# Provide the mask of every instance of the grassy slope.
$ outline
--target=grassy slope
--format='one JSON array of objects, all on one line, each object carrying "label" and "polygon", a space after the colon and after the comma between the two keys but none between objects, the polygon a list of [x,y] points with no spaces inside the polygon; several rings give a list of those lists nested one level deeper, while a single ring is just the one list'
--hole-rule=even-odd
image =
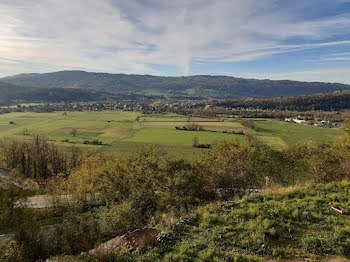
[{"label": "grassy slope", "polygon": [[287,189],[272,193],[272,192],[261,195],[253,195],[240,202],[226,202],[199,208],[191,216],[172,226],[162,233],[160,244],[149,250],[143,251],[132,257],[138,261],[231,261],[241,253],[241,257],[246,256],[246,260],[234,260],[238,261],[252,261],[266,259],[324,259],[330,256],[334,256],[350,258],[350,215],[341,215],[331,209],[328,203],[340,203],[343,207],[350,208],[350,182],[343,183],[311,186],[305,188]]},{"label": "grassy slope", "polygon": [[[85,112],[68,112],[66,117],[62,112],[46,113],[14,113],[0,115],[0,137],[13,137],[21,139],[28,139],[35,135],[40,135],[61,145],[66,146],[75,145],[115,155],[122,155],[134,152],[144,145],[153,143],[162,146],[169,154],[188,157],[194,156],[202,150],[192,148],[193,137],[198,137],[200,143],[212,143],[226,141],[235,141],[241,143],[246,143],[246,138],[242,135],[222,133],[224,131],[230,131],[250,133],[260,142],[279,147],[288,144],[303,141],[311,141],[317,144],[328,142],[335,138],[339,134],[339,130],[335,130],[284,123],[276,120],[264,119],[256,119],[257,126],[260,128],[259,133],[241,125],[238,119],[224,122],[198,122],[206,131],[189,131],[175,130],[175,126],[183,126],[187,124],[188,117],[169,113],[165,114],[143,115],[138,112],[110,111],[87,111]],[[84,140],[98,140],[103,142],[103,146],[91,146],[82,144]],[[71,134],[72,129],[77,129],[77,134],[74,138]],[[25,128],[30,135],[24,135]],[[68,139],[69,143],[63,142]],[[14,121],[13,125],[8,123]]]},{"label": "grassy slope", "polygon": [[[284,188],[259,194],[252,195],[240,201],[219,202],[200,207],[187,216],[174,221],[172,216],[164,215],[165,221],[173,221],[167,226],[159,226],[163,229],[158,237],[156,246],[138,249],[132,253],[122,253],[116,255],[108,261],[142,261],[146,262],[159,261],[185,261],[189,262],[210,261],[220,262],[229,261],[239,262],[258,261],[340,261],[350,261],[350,215],[341,215],[331,209],[329,204],[339,204],[346,208],[350,209],[350,182],[343,182],[323,185],[315,185],[304,187]],[[60,256],[49,261],[92,261],[85,257]]]}]

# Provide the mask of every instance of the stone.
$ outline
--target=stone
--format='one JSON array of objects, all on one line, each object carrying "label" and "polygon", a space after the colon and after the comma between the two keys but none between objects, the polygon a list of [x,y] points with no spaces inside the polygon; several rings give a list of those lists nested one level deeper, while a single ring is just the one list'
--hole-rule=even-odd
[{"label": "stone", "polygon": [[112,239],[106,242],[101,244],[101,245],[94,249],[89,251],[89,254],[112,254],[117,253],[126,248],[130,252],[140,247],[153,245],[157,242],[157,237],[160,232],[159,230],[154,228],[144,227],[144,228],[136,230],[118,237]]}]

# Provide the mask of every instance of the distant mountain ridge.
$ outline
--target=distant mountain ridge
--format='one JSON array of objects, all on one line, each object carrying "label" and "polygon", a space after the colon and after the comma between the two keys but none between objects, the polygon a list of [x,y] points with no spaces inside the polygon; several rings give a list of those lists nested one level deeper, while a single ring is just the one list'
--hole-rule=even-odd
[{"label": "distant mountain ridge", "polygon": [[19,86],[3,82],[0,82],[0,105],[10,105],[15,103],[28,102],[77,102],[84,101],[103,100],[107,98],[113,98],[113,95],[102,92],[91,90],[87,90],[76,88],[47,88],[27,87]]},{"label": "distant mountain ridge", "polygon": [[224,76],[199,75],[191,76],[169,77],[146,75],[111,74],[107,73],[93,73],[82,71],[60,71],[58,72],[39,74],[34,73],[30,74],[22,74],[0,79],[0,81],[25,87],[58,88],[78,88],[88,90],[93,90],[116,94],[130,94],[160,96],[178,99],[229,99],[262,98],[288,96],[309,95],[321,93],[331,93],[337,91],[350,90],[350,85],[335,83],[309,82],[302,82],[286,80],[267,80],[247,79]]}]

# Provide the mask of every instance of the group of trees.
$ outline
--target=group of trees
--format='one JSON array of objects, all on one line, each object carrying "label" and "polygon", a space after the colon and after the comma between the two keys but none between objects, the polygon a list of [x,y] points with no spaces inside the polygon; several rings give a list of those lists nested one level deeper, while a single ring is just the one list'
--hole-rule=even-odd
[{"label": "group of trees", "polygon": [[201,131],[204,129],[201,126],[196,123],[188,123],[188,124],[183,126],[183,127],[176,126],[175,129],[178,130],[193,131]]},{"label": "group of trees", "polygon": [[[324,183],[349,178],[350,168],[350,133],[346,127],[344,135],[329,145],[315,146],[308,143],[292,145],[279,149],[264,145],[253,143],[247,146],[234,143],[228,143],[213,145],[211,150],[203,152],[199,160],[193,161],[169,159],[159,148],[151,147],[131,156],[114,160],[105,160],[94,157],[81,160],[81,151],[74,147],[63,150],[51,143],[36,137],[32,140],[20,141],[9,139],[0,140],[0,165],[7,168],[20,175],[37,180],[48,180],[61,174],[64,179],[71,184],[78,181],[83,184],[71,186],[73,193],[79,192],[78,188],[89,188],[88,192],[92,194],[99,193],[101,197],[111,192],[115,196],[119,196],[122,201],[129,192],[142,191],[143,186],[147,192],[155,187],[152,192],[164,192],[173,186],[169,182],[178,183],[177,178],[178,174],[184,182],[187,178],[185,189],[180,193],[181,187],[171,196],[175,198],[185,194],[195,177],[201,181],[202,188],[235,187],[248,187],[259,188],[263,185],[264,177],[268,176],[274,184],[286,186],[307,180]],[[195,138],[192,146],[200,146],[199,139]],[[88,176],[95,186],[99,183],[99,187],[92,186],[90,182],[84,180]],[[116,198],[110,196],[104,198],[106,202]],[[196,198],[191,192],[188,196]],[[247,121],[247,125],[251,122]]]},{"label": "group of trees", "polygon": [[[234,143],[228,143],[213,145],[212,149],[205,151],[199,159],[193,161],[170,159],[158,147],[151,147],[129,157],[116,160],[105,160],[98,158],[86,158],[82,165],[65,180],[70,186],[72,194],[78,194],[76,198],[85,203],[95,195],[99,195],[99,200],[106,204],[120,204],[127,200],[140,208],[143,214],[157,210],[165,211],[170,207],[187,207],[213,198],[213,192],[218,188],[261,188],[266,186],[266,177],[269,178],[270,185],[288,186],[306,182],[326,183],[350,178],[350,135],[346,134],[330,145],[315,146],[309,143],[297,144],[278,149],[265,145],[257,145],[247,146]],[[199,144],[198,140],[193,142]]]},{"label": "group of trees", "polygon": [[28,178],[31,178],[40,181],[48,179],[59,174],[68,175],[70,171],[78,166],[80,161],[80,151],[77,147],[72,147],[64,151],[60,149],[55,145],[44,140],[37,136],[33,140],[23,141],[19,141],[12,139],[4,139],[0,140],[0,166],[13,170],[13,172]]}]

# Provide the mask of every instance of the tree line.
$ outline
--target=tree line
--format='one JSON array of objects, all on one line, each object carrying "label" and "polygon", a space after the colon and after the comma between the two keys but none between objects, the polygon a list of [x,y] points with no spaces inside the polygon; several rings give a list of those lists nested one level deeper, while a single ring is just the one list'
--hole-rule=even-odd
[{"label": "tree line", "polygon": [[281,110],[300,111],[321,110],[326,111],[341,110],[350,109],[350,92],[346,91],[344,92],[340,92],[328,94],[320,94],[304,96],[285,97],[271,98],[262,99],[240,100],[232,100],[220,101],[214,104],[217,106],[235,108],[255,108],[265,110]]}]

